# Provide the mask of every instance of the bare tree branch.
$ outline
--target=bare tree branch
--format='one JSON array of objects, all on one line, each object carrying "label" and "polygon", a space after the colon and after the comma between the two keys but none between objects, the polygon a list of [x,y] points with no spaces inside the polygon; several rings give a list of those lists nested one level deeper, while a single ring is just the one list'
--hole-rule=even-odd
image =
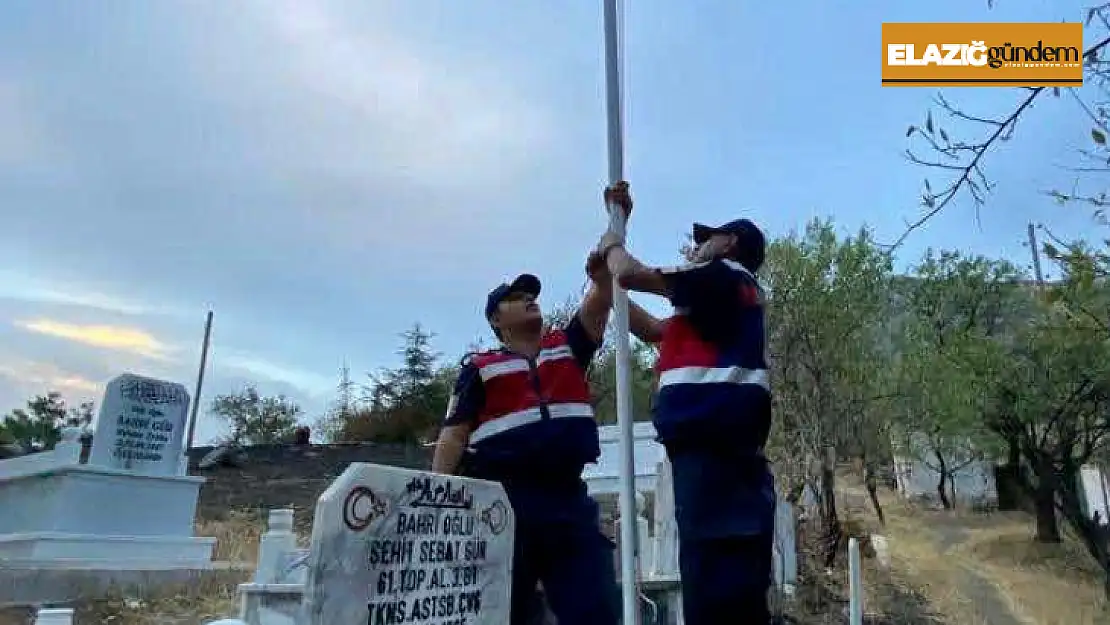
[{"label": "bare tree branch", "polygon": [[[969,149],[974,154],[967,164],[954,168],[961,172],[954,182],[941,191],[933,193],[926,179],[926,190],[922,197],[922,204],[928,209],[923,216],[907,225],[906,229],[898,239],[888,247],[892,251],[897,248],[915,231],[948,206],[960,191],[965,188],[970,192],[977,207],[983,203],[982,190],[989,190],[990,186],[979,165],[981,160],[993,144],[1001,138],[1008,137],[1021,114],[1027,109],[1044,88],[1036,88],[1026,97],[1011,114],[1001,121],[984,119],[968,115],[950,105],[942,98],[938,98],[941,105],[954,117],[994,126],[994,131],[984,140],[977,144],[961,144],[955,147],[960,151]],[[926,131],[914,127],[909,134],[924,135]],[[954,155],[953,148],[940,148],[943,154]],[[928,126],[933,126],[930,120]],[[921,164],[929,164],[917,161]]]},{"label": "bare tree branch", "polygon": [[[969,114],[947,101],[940,93],[935,102],[950,118],[990,127],[991,131],[979,142],[964,142],[951,139],[945,130],[935,126],[931,112],[927,114],[924,127],[911,126],[906,133],[907,137],[923,138],[932,150],[939,155],[938,161],[919,158],[907,149],[910,162],[928,167],[959,172],[951,183],[939,191],[932,190],[929,180],[925,180],[921,203],[926,209],[922,216],[906,225],[906,229],[893,243],[884,247],[889,251],[894,251],[916,230],[920,228],[950,204],[962,190],[971,195],[978,219],[978,209],[993,186],[982,169],[981,160],[997,142],[1010,140],[1020,117],[1048,87],[1026,88],[1027,93],[1010,114],[1004,117],[992,118]],[[1110,80],[1110,65],[1099,60],[1098,53],[1110,43],[1110,36],[1088,48],[1083,55],[1089,73],[1098,80]],[[1110,3],[1090,10],[1088,20],[1096,16],[1105,23],[1110,22],[1103,13]],[[1092,118],[1098,120],[1094,112],[1073,93],[1074,97]],[[1059,95],[1059,88],[1052,88],[1052,93]],[[961,161],[966,155],[971,155],[965,162]]]}]

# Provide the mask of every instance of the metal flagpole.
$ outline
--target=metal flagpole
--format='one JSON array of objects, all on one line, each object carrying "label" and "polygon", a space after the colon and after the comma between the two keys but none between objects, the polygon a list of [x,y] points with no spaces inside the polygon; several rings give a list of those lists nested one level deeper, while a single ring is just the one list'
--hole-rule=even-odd
[{"label": "metal flagpole", "polygon": [[[614,277],[613,320],[616,344],[616,384],[617,412],[620,435],[621,464],[619,499],[623,618],[623,625],[638,624],[638,598],[636,557],[637,545],[636,535],[635,475],[631,394],[628,296]],[[618,0],[604,0],[604,17],[608,158],[608,172],[610,184],[624,179],[624,159],[621,80],[621,50],[623,43],[620,39]],[[622,207],[610,205],[608,209],[611,231],[623,236],[626,229],[626,217]]]},{"label": "metal flagpole", "polygon": [[186,454],[192,448],[197,420],[198,416],[199,406],[207,360],[213,319],[213,311],[209,310],[207,314],[206,319],[200,362],[188,426],[185,450]]}]

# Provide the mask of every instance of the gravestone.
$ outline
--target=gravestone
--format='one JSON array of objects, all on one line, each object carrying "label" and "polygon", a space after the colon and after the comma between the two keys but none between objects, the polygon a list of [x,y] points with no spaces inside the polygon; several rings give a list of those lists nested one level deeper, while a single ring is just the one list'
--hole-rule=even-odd
[{"label": "gravestone", "polygon": [[509,622],[514,517],[507,496],[499,483],[363,463],[353,463],[330,485],[317,502],[308,562],[308,573],[303,608],[307,625],[373,625],[418,623],[424,625],[504,625]]},{"label": "gravestone", "polygon": [[183,385],[131,374],[122,374],[108,383],[97,421],[88,464],[150,475],[176,475],[179,471],[190,396]]}]

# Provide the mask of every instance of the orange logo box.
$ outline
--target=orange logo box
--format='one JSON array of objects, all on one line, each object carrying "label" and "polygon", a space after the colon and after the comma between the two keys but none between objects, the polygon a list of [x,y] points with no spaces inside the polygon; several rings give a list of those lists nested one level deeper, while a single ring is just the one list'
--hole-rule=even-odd
[{"label": "orange logo box", "polygon": [[1083,85],[1083,25],[1079,23],[882,23],[882,85],[894,87],[948,86],[1035,87],[1056,86],[1077,87]]}]

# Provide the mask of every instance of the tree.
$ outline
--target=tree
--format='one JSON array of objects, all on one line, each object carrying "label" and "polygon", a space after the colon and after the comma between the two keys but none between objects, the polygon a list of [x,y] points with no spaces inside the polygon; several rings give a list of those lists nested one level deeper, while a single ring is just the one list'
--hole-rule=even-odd
[{"label": "tree", "polygon": [[[616,377],[617,355],[615,347],[609,342],[599,353],[588,374],[596,418],[601,425],[615,424],[617,420],[616,389]],[[632,415],[634,421],[650,421],[652,417],[651,412],[651,404],[656,382],[653,368],[657,353],[654,347],[633,339],[631,346],[630,370]]]},{"label": "tree", "polygon": [[1059,532],[1055,525],[1056,510],[1088,542],[1094,556],[1106,566],[1105,544],[1087,536],[1097,529],[1084,512],[1077,480],[1080,466],[1104,456],[1110,446],[1110,334],[1108,330],[1110,297],[1103,283],[1095,282],[1085,263],[1062,266],[1064,280],[1057,286],[1049,287],[1038,318],[1023,334],[1010,359],[999,391],[992,424],[996,430],[1017,440],[1024,460],[1032,470],[1037,514],[1037,538],[1042,541],[1059,541]]},{"label": "tree", "polygon": [[350,368],[345,362],[339,371],[339,381],[336,388],[336,398],[331,404],[325,414],[316,422],[316,427],[322,434],[323,439],[328,442],[337,442],[340,438],[345,425],[356,413],[357,401],[354,395],[355,389],[355,384],[350,376]]},{"label": "tree", "polygon": [[283,396],[261,396],[255,386],[250,385],[238,393],[218,396],[213,399],[210,410],[214,414],[228,423],[231,429],[230,439],[237,444],[257,445],[282,443],[292,438],[301,412],[300,406]]},{"label": "tree", "polygon": [[[1104,384],[1108,317],[1106,303],[1106,244],[1097,249],[1078,243],[1065,243],[1048,233],[1060,247],[1049,244],[1043,249],[1065,274],[1061,284],[1045,288],[1048,299],[1012,348],[993,364],[1005,368],[986,417],[991,428],[1005,441],[1011,456],[1018,454],[1031,471],[1039,541],[1058,541],[1057,512],[1079,533],[1090,552],[1106,571],[1106,596],[1110,600],[1110,556],[1092,521],[1083,513],[1075,477],[1081,462],[1110,456],[1106,448]],[[1013,135],[1019,120],[1029,117],[1034,101],[1049,95],[1060,97],[1064,92],[1058,88],[1037,87],[1018,90],[1013,108],[999,115],[966,112],[941,96],[936,100],[940,111],[955,128],[942,128],[930,111],[926,113],[924,129],[911,125],[906,136],[924,143],[933,156],[925,159],[909,153],[912,162],[949,173],[951,180],[934,191],[928,180],[921,198],[926,213],[911,225],[894,246],[966,191],[978,209],[992,184],[982,168],[987,155]],[[1081,178],[1110,171],[1107,142],[1110,95],[1110,67],[1104,53],[1110,42],[1110,3],[1089,9],[1085,39],[1097,42],[1083,53],[1085,82],[1095,88],[1083,92],[1067,89],[1076,111],[1090,123],[1092,148],[1079,151],[1082,165],[1073,169]],[[1105,179],[1096,176],[1094,191],[1046,192],[1062,204],[1077,203],[1093,206],[1095,219],[1107,226]]]},{"label": "tree", "polygon": [[431,351],[430,342],[435,335],[424,330],[418,322],[413,327],[402,335],[404,342],[399,354],[402,358],[402,366],[391,373],[388,382],[392,393],[404,401],[425,402],[425,406],[435,400],[427,397],[428,385],[436,375],[436,364],[442,354]]},{"label": "tree", "polygon": [[26,408],[14,410],[4,418],[0,428],[6,433],[5,437],[21,447],[26,454],[38,450],[51,450],[61,438],[61,427],[76,427],[87,426],[93,419],[93,403],[85,402],[76,407],[69,407],[59,392],[51,391],[44,395],[39,395],[27,400]]},{"label": "tree", "polygon": [[431,342],[435,336],[416,323],[402,335],[402,345],[398,353],[403,362],[396,369],[383,369],[369,376],[370,382],[364,388],[364,399],[346,420],[339,433],[339,439],[345,441],[370,441],[384,443],[424,443],[432,441],[446,413],[458,367],[439,365],[440,353],[432,351]]},{"label": "tree", "polygon": [[[923,124],[909,126],[905,136],[925,148],[916,150],[912,146],[906,153],[910,161],[927,168],[946,172],[947,182],[934,185],[926,178],[921,196],[922,215],[911,223],[890,248],[897,248],[914,231],[922,226],[966,192],[978,210],[993,185],[984,168],[985,160],[990,151],[1013,137],[1019,121],[1030,114],[1036,101],[1045,97],[1061,97],[1063,91],[1058,87],[1031,87],[1015,90],[1015,103],[1011,109],[1000,115],[969,113],[940,94],[935,100],[938,116],[927,110]],[[1076,104],[1076,112],[1089,120],[1092,125],[1091,136],[1095,150],[1081,150],[1082,160],[1095,165],[1076,168],[1078,173],[1110,171],[1110,162],[1106,158],[1110,96],[1110,63],[1105,58],[1105,51],[1110,42],[1110,3],[1088,9],[1084,39],[1096,42],[1083,52],[1085,82],[1096,86],[1098,90],[1092,101],[1085,101],[1078,91],[1068,88],[1067,93]],[[1094,205],[1100,209],[1106,205],[1105,193],[1088,194],[1070,192],[1048,191],[1061,202],[1078,201]]]},{"label": "tree", "polygon": [[[838,551],[841,531],[836,508],[832,465],[840,455],[875,456],[885,453],[889,434],[881,413],[888,390],[883,346],[891,271],[890,257],[877,248],[868,230],[846,238],[838,237],[830,222],[813,220],[801,235],[793,234],[769,245],[764,275],[770,290],[768,313],[770,363],[774,388],[775,414],[770,444],[778,473],[785,473],[789,491],[808,481],[821,496],[820,515],[829,536],[825,558],[830,561]],[[823,461],[821,475],[814,475],[813,465]]]},{"label": "tree", "polygon": [[930,250],[916,271],[916,279],[908,282],[904,313],[906,319],[900,339],[897,367],[900,400],[894,414],[901,451],[938,474],[938,497],[945,508],[951,508],[955,475],[993,450],[997,440],[982,417],[988,395],[999,382],[997,369],[984,365],[1006,331],[1019,275],[1010,263],[990,261],[982,257],[968,258],[956,252],[934,253]]}]

